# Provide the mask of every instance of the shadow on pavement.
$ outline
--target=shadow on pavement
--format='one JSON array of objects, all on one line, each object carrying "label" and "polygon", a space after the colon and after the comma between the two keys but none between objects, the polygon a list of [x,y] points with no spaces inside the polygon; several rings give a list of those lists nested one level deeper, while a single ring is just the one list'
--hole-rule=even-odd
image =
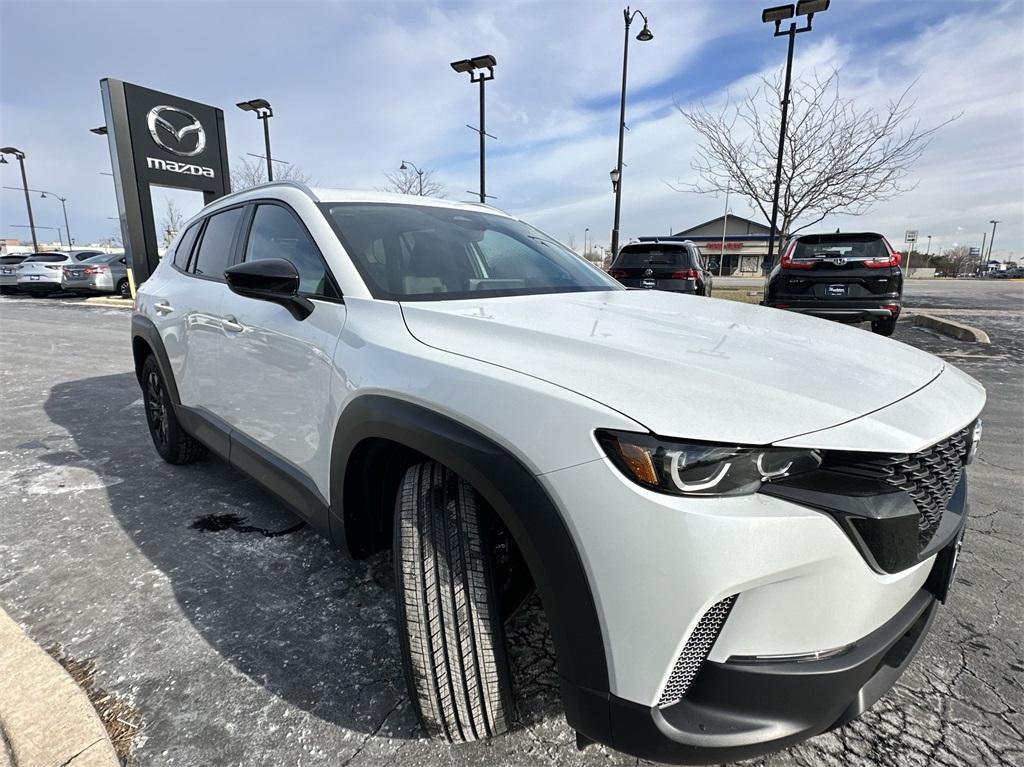
[{"label": "shadow on pavement", "polygon": [[[155,453],[146,427],[138,384],[131,373],[64,382],[54,387],[44,406],[48,418],[71,433],[78,450],[44,453],[38,459],[49,465],[100,472],[123,480],[106,484],[111,513],[141,552],[167,577],[182,612],[198,635],[238,671],[271,693],[323,720],[365,733],[379,733],[386,722],[390,737],[418,737],[418,728],[407,700],[396,629],[390,553],[355,562],[329,544],[240,473],[213,456],[188,466],[168,466]],[[519,611],[508,628],[520,724],[529,724],[562,715],[553,653],[540,603],[535,597]],[[140,624],[152,630],[136,639],[138,663],[144,666],[150,642],[179,642],[182,654],[179,667],[150,670],[167,678],[198,675],[189,665],[208,667],[196,659],[206,651],[177,617],[139,595]],[[178,680],[183,706],[191,705],[185,695],[220,695],[215,676]],[[101,398],[124,418],[115,423],[99,422],[89,404]],[[245,714],[226,700],[221,710],[228,721]],[[96,456],[109,456],[98,469]]]}]

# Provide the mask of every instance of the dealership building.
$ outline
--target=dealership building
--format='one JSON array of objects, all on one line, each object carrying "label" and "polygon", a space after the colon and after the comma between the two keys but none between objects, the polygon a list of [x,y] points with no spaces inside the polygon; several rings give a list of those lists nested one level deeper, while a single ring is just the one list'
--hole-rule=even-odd
[{"label": "dealership building", "polygon": [[705,222],[667,237],[640,237],[640,241],[680,241],[689,240],[695,243],[708,261],[718,261],[720,268],[714,270],[715,274],[727,275],[760,275],[762,261],[767,257],[770,227],[736,215],[725,215]]}]

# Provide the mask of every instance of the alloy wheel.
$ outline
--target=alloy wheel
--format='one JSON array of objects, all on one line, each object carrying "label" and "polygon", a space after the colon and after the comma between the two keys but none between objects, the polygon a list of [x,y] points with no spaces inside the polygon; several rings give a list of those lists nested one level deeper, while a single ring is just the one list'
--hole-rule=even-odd
[{"label": "alloy wheel", "polygon": [[164,402],[162,383],[157,373],[154,371],[149,374],[147,381],[146,400],[146,408],[151,430],[161,444],[166,444],[168,436],[168,422],[166,408]]}]

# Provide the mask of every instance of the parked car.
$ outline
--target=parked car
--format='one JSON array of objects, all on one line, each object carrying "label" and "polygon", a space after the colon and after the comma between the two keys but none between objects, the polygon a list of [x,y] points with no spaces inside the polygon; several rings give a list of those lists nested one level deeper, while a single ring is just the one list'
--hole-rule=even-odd
[{"label": "parked car", "polygon": [[29,257],[29,254],[9,254],[0,256],[0,293],[5,294],[12,293],[17,291],[17,282],[18,274],[17,265],[20,264]]},{"label": "parked car", "polygon": [[882,235],[874,233],[799,234],[788,241],[779,262],[770,273],[764,304],[777,308],[845,322],[870,321],[873,332],[887,336],[893,335],[902,304],[903,278],[900,253],[896,252]]},{"label": "parked car", "polygon": [[94,294],[116,294],[123,298],[132,298],[127,273],[126,256],[121,252],[110,254],[101,254],[90,257],[80,262],[63,265],[61,284],[64,290],[77,293]]},{"label": "parked car", "polygon": [[62,290],[63,266],[80,263],[103,252],[94,250],[75,250],[67,252],[55,251],[34,253],[17,266],[17,289],[34,297],[41,297]]},{"label": "parked car", "polygon": [[691,241],[679,242],[654,241],[627,244],[621,248],[609,269],[609,274],[625,286],[630,288],[653,289],[707,296],[711,294],[712,276],[697,246]]},{"label": "parked car", "polygon": [[688,298],[657,290],[629,290],[529,224],[486,206],[418,197],[319,189],[283,181],[219,198],[189,221],[137,295],[132,320],[132,348],[150,434],[157,452],[170,464],[187,464],[211,451],[247,473],[337,545],[358,559],[392,549],[400,647],[409,694],[426,734],[453,741],[481,740],[507,731],[515,715],[503,624],[534,586],[550,627],[565,714],[581,745],[595,740],[644,759],[717,763],[755,757],[851,721],[883,695],[910,663],[953,579],[967,516],[965,467],[978,449],[985,392],[975,380],[930,354],[840,325],[728,301],[709,301],[696,312]]}]

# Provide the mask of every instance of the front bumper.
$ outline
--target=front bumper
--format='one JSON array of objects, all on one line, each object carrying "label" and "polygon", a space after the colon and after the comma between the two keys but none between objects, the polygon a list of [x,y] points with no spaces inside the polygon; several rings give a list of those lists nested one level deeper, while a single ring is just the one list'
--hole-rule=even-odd
[{"label": "front bumper", "polygon": [[837,657],[810,662],[706,662],[683,701],[666,708],[647,707],[615,696],[563,685],[568,718],[572,712],[582,742],[597,741],[639,758],[675,764],[703,764],[729,762],[757,757],[843,725],[860,715],[890,689],[917,653],[930,626],[937,604],[934,594],[922,589],[890,620]]}]

